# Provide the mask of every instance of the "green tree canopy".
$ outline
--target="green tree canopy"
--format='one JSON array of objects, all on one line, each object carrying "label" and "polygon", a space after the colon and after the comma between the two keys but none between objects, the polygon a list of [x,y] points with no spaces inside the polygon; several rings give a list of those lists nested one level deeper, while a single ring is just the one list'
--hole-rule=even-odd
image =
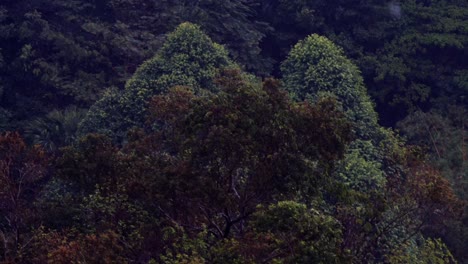
[{"label": "green tree canopy", "polygon": [[143,127],[146,116],[147,104],[152,96],[163,93],[173,86],[188,86],[193,88],[196,93],[216,90],[213,80],[221,68],[235,66],[228,57],[227,53],[223,47],[211,41],[209,37],[201,31],[199,26],[188,23],[183,23],[173,32],[169,34],[165,43],[152,59],[148,60],[139,67],[133,77],[127,82],[125,91],[119,92],[109,92],[91,108],[81,127],[81,133],[98,132],[108,134],[114,139],[123,138],[128,130],[133,127]]},{"label": "green tree canopy", "polygon": [[147,89],[154,90],[152,94],[158,94],[165,91],[169,88],[177,85],[188,86],[195,88],[214,89],[212,82],[220,67],[224,67],[232,65],[227,53],[222,46],[212,41],[206,34],[202,32],[199,26],[187,22],[181,24],[171,33],[167,37],[166,41],[153,58],[148,60],[141,65],[130,80],[126,83],[126,89]]},{"label": "green tree canopy", "polygon": [[[173,154],[175,163],[167,176],[161,176],[158,188],[164,189],[159,191],[165,194],[163,201],[180,200],[176,209],[172,203],[160,205],[167,212],[186,211],[185,216],[177,222],[183,226],[188,225],[192,226],[206,224],[218,238],[228,237],[233,233],[237,233],[243,221],[254,211],[257,204],[270,201],[282,193],[287,196],[300,197],[307,200],[328,191],[330,179],[329,175],[331,163],[342,156],[345,146],[350,139],[350,127],[343,114],[335,108],[333,101],[324,101],[314,106],[292,102],[285,93],[280,90],[276,81],[267,80],[262,88],[250,83],[237,71],[227,71],[218,81],[221,91],[208,97],[197,97],[183,89],[172,89],[168,94],[156,96],[151,104],[152,123],[161,128],[151,137],[162,150]],[[203,217],[196,216],[201,212],[198,208],[202,208]]]},{"label": "green tree canopy", "polygon": [[296,100],[304,100],[315,101],[323,97],[331,97],[336,99],[350,122],[352,122],[356,138],[349,146],[344,158],[336,168],[336,175],[354,189],[366,192],[384,187],[388,173],[392,168],[384,165],[386,158],[399,151],[398,146],[398,139],[390,132],[386,131],[378,125],[377,116],[370,98],[367,94],[360,71],[344,54],[341,48],[337,47],[334,43],[325,37],[313,34],[295,45],[282,65],[285,87]]},{"label": "green tree canopy", "polygon": [[262,258],[266,259],[271,255],[275,256],[272,260],[273,264],[276,260],[280,263],[339,263],[343,256],[340,246],[342,239],[342,232],[340,223],[332,216],[313,208],[309,208],[304,204],[293,201],[281,201],[276,204],[272,204],[265,208],[260,205],[253,217],[252,225],[260,240],[265,240],[271,242],[265,248],[261,248],[256,253],[259,262]]},{"label": "green tree canopy", "polygon": [[322,96],[335,96],[349,119],[356,124],[356,132],[359,137],[369,139],[377,123],[377,115],[373,108],[373,105],[367,93],[359,70],[350,60],[346,58],[342,50],[325,37],[314,34],[296,44],[285,61],[282,65],[283,79],[286,89],[298,100],[310,99],[315,100]]}]

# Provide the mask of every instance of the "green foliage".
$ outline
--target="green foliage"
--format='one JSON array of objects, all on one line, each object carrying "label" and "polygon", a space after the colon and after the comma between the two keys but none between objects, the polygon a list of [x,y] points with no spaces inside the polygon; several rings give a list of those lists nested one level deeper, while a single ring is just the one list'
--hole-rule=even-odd
[{"label": "green foliage", "polygon": [[376,66],[375,83],[380,87],[380,91],[373,91],[386,103],[393,104],[401,108],[412,110],[425,106],[432,101],[436,101],[443,97],[451,98],[452,103],[459,99],[458,97],[466,93],[463,82],[460,78],[460,72],[466,69],[466,62],[461,61],[468,44],[468,30],[465,24],[468,17],[468,5],[463,1],[406,1],[401,4],[402,14],[402,21],[398,26],[400,33],[390,40],[378,51],[377,55],[381,55]]},{"label": "green foliage", "polygon": [[439,239],[427,239],[421,238],[420,241],[413,241],[405,245],[391,255],[388,259],[389,263],[395,264],[400,263],[415,263],[419,264],[432,263],[448,264],[457,262],[454,258],[445,244]]},{"label": "green foliage", "polygon": [[126,85],[126,89],[148,89],[152,91],[152,94],[159,94],[174,86],[179,85],[189,86],[195,88],[201,88],[213,90],[213,86],[212,81],[221,67],[226,67],[232,65],[224,48],[218,44],[212,42],[210,38],[202,32],[198,26],[188,23],[183,23],[176,28],[167,38],[164,44],[154,57],[141,65]]},{"label": "green foliage", "polygon": [[[282,66],[286,86],[297,100],[316,100],[321,97],[330,96],[339,102],[346,115],[356,128],[356,140],[349,145],[343,160],[336,164],[334,175],[341,182],[358,192],[358,197],[373,197],[381,200],[381,205],[370,206],[369,201],[361,198],[354,202],[354,206],[361,209],[354,211],[350,207],[344,217],[348,223],[357,223],[346,227],[356,231],[351,239],[346,235],[345,240],[357,261],[366,262],[379,262],[382,254],[388,253],[387,248],[391,248],[411,237],[412,232],[418,232],[420,227],[430,220],[433,225],[440,224],[441,219],[433,214],[437,198],[440,193],[448,192],[447,185],[437,172],[424,166],[418,166],[406,172],[397,165],[406,151],[401,146],[401,141],[390,132],[378,127],[376,116],[366,92],[359,72],[353,64],[345,58],[341,50],[337,48],[326,38],[312,35],[297,44]],[[401,194],[404,198],[395,198],[394,194],[382,196],[388,192],[387,187],[395,185],[393,176],[408,172],[407,180],[414,195],[406,193]],[[444,214],[457,218],[457,213],[448,211]],[[420,207],[417,215],[411,215],[415,207]],[[394,220],[404,224],[404,227],[393,225]],[[438,186],[439,190],[434,190],[431,184]],[[359,246],[350,240],[360,241]],[[456,199],[451,202],[460,206]],[[374,227],[379,230],[372,235]],[[367,255],[362,252],[375,252]],[[360,239],[358,233],[363,233]],[[423,179],[422,175],[428,177]]]},{"label": "green foliage", "polygon": [[[300,196],[307,200],[323,191],[319,186],[327,186],[329,169],[332,161],[340,158],[349,139],[350,128],[343,115],[335,109],[334,101],[324,101],[316,106],[292,103],[285,94],[278,89],[278,83],[272,80],[266,81],[262,88],[250,83],[237,71],[227,71],[217,81],[221,91],[208,97],[195,97],[189,92],[178,89],[171,90],[168,94],[155,97],[151,107],[153,125],[161,128],[156,139],[161,138],[162,148],[176,156],[174,168],[170,170],[172,176],[161,177],[160,192],[166,195],[163,200],[168,201],[175,199],[179,200],[178,209],[188,212],[186,216],[195,217],[193,208],[201,208],[205,217],[193,219],[209,226],[217,237],[228,237],[253,210],[258,203],[271,199],[280,193],[287,196]],[[174,205],[170,204],[165,210],[175,210]]]},{"label": "green foliage", "polygon": [[48,171],[49,161],[43,149],[38,146],[29,147],[18,133],[7,132],[0,134],[0,214],[3,216],[0,220],[0,241],[3,245],[0,249],[0,254],[5,261],[12,260],[19,255],[21,244],[27,243],[28,235],[28,231],[38,225],[37,214],[33,205],[43,186],[44,181],[48,175]]},{"label": "green foliage", "polygon": [[262,262],[273,263],[339,263],[343,259],[340,251],[341,235],[341,227],[338,221],[331,216],[314,209],[309,209],[303,204],[292,201],[282,201],[266,207],[258,206],[249,223],[249,230],[244,238],[234,238],[217,240],[204,227],[202,231],[188,237],[188,232],[179,226],[166,228],[163,235],[165,240],[169,242],[165,251],[160,257],[160,263],[258,263]]},{"label": "green foliage", "polygon": [[466,23],[468,7],[465,1],[390,1],[348,1],[344,0],[330,1],[306,1],[300,0],[280,1],[262,1],[260,16],[274,28],[275,32],[267,37],[268,41],[262,47],[265,54],[280,62],[287,56],[289,48],[299,40],[313,33],[324,35],[342,47],[348,57],[352,58],[362,71],[365,82],[374,100],[378,103],[380,116],[385,124],[393,125],[414,109],[430,107],[441,101],[454,104],[466,90],[466,82],[463,73],[467,66],[464,58],[467,41]]},{"label": "green foliage", "polygon": [[222,0],[218,1],[202,0],[198,1],[182,0],[178,0],[161,2],[141,0],[112,0],[110,4],[117,19],[126,23],[133,28],[144,29],[154,34],[159,33],[159,34],[169,32],[184,22],[188,22],[200,25],[203,30],[217,42],[224,44],[233,58],[247,70],[266,75],[271,69],[271,61],[261,56],[260,46],[261,42],[267,33],[271,32],[271,28],[266,23],[261,21],[257,15],[256,9],[259,5],[256,1],[242,0]]},{"label": "green foliage", "polygon": [[324,37],[314,34],[296,44],[285,61],[282,65],[282,70],[284,77],[285,88],[291,92],[292,96],[298,100],[310,99],[315,100],[320,92],[328,92],[336,96],[337,99],[349,119],[356,124],[357,135],[361,138],[370,138],[377,123],[377,115],[373,109],[372,103],[366,92],[360,72],[356,66],[349,60],[344,55],[342,50],[334,45],[331,41]]},{"label": "green foliage", "polygon": [[[87,40],[81,39],[75,39],[63,31],[63,25],[56,27],[54,21],[48,21],[48,17],[44,17],[42,12],[51,12],[46,9],[40,8],[40,3],[34,3],[31,9],[20,3],[17,9],[7,13],[8,19],[5,21],[11,21],[11,24],[2,25],[4,30],[8,33],[3,36],[4,41],[9,41],[12,45],[4,45],[4,50],[18,54],[18,57],[8,56],[7,62],[13,66],[5,69],[13,75],[7,84],[7,90],[30,96],[43,96],[48,98],[49,102],[58,103],[58,100],[65,100],[70,96],[78,102],[89,102],[95,99],[99,88],[105,85],[103,73],[96,69],[98,66],[104,67],[106,61],[105,57],[97,58],[102,50],[95,46],[90,50],[86,48]],[[57,1],[52,8],[60,7],[65,9],[58,13],[60,17],[66,9],[80,8],[75,6]],[[27,82],[35,81],[40,88],[35,91],[28,91]],[[75,21],[76,25],[85,22],[81,21]],[[49,52],[50,48],[57,52]],[[13,45],[18,47],[16,52]]]},{"label": "green foliage", "polygon": [[346,184],[355,190],[366,191],[373,189],[382,189],[385,185],[386,181],[381,162],[379,162],[376,156],[378,155],[377,150],[370,141],[357,140],[351,143],[348,151],[342,161],[340,161],[337,173],[341,180]]},{"label": "green foliage", "polygon": [[78,134],[82,136],[92,132],[108,136],[119,142],[124,141],[128,128],[128,123],[133,124],[134,119],[125,118],[120,102],[123,92],[113,89],[108,89],[103,95],[103,97],[90,107],[85,117],[79,125]]},{"label": "green foliage", "polygon": [[39,217],[43,226],[53,229],[58,230],[67,228],[73,225],[80,212],[79,203],[80,205],[81,198],[75,190],[74,186],[66,181],[57,178],[53,178],[45,185],[42,191],[34,205],[38,210]]},{"label": "green foliage", "polygon": [[75,263],[91,263],[95,264],[102,263],[128,263],[128,259],[125,251],[124,244],[119,236],[112,231],[95,234],[80,234],[76,232],[67,230],[59,231],[51,230],[41,227],[34,231],[28,246],[24,249],[23,254],[16,260],[20,263],[56,263],[60,264]]},{"label": "green foliage", "polygon": [[143,239],[145,227],[153,222],[149,217],[149,213],[136,201],[129,198],[124,187],[120,186],[104,187],[97,187],[94,193],[89,195],[83,199],[80,210],[79,223],[84,229],[91,233],[116,232],[120,237],[126,241],[128,249],[137,247],[141,244]]},{"label": "green foliage", "polygon": [[214,91],[216,89],[213,83],[213,79],[221,68],[234,66],[223,47],[211,41],[209,37],[202,32],[198,26],[184,22],[173,32],[168,36],[166,41],[154,57],[141,65],[131,79],[127,83],[126,88],[122,93],[109,92],[91,108],[86,119],[82,123],[82,133],[97,132],[108,134],[115,139],[121,137],[126,134],[127,130],[133,127],[144,127],[147,111],[148,102],[152,96],[165,92],[171,87],[181,85],[193,87],[197,93],[206,90]]},{"label": "green foliage", "polygon": [[87,194],[92,193],[97,185],[102,185],[116,179],[121,168],[118,155],[117,148],[113,146],[109,138],[96,134],[89,134],[78,141],[75,146],[70,146],[63,149],[63,154],[57,160],[56,166],[57,170],[57,177],[67,181],[70,184],[81,194]]},{"label": "green foliage", "polygon": [[[2,2],[0,18],[0,71],[2,76],[9,76],[1,79],[3,94],[0,98],[0,104],[12,113],[17,121],[30,119],[47,113],[55,109],[61,110],[71,105],[87,107],[97,100],[104,88],[113,86],[122,87],[137,65],[152,54],[152,50],[160,46],[161,39],[150,33],[131,28],[124,22],[112,21],[105,14],[112,16],[112,11],[108,9],[101,10],[98,1],[36,0],[32,1]],[[17,124],[21,129],[22,123]]]},{"label": "green foliage", "polygon": [[241,254],[240,248],[242,248],[241,242],[236,238],[229,239],[217,240],[210,234],[206,228],[191,236],[186,235],[189,233],[182,227],[178,226],[170,227],[163,229],[163,234],[164,240],[168,242],[163,254],[160,255],[158,262],[153,259],[150,263],[178,264],[189,263],[197,264],[200,263],[207,263],[220,264],[227,263],[240,264],[255,263]]},{"label": "green foliage", "polygon": [[466,142],[467,134],[466,128],[462,125],[467,122],[466,118],[463,114],[463,109],[457,108],[452,108],[450,112],[458,116],[454,118],[447,118],[447,112],[445,116],[435,112],[429,112],[425,113],[420,111],[413,113],[399,123],[398,127],[403,135],[407,138],[408,143],[423,146],[427,149],[430,158],[434,165],[441,170],[444,174],[451,182],[462,199],[467,200],[466,192],[468,189],[467,183],[468,177],[468,164],[465,156],[468,151],[468,146]]},{"label": "green foliage", "polygon": [[60,148],[71,144],[77,140],[77,133],[79,124],[84,117],[85,117],[86,111],[75,107],[71,107],[61,111],[55,110],[47,114],[45,117],[37,119],[28,123],[25,130],[25,136],[35,144],[41,145],[45,149],[52,152],[56,151]]},{"label": "green foliage", "polygon": [[[35,146],[29,147],[17,133],[0,134],[0,263],[296,263],[451,263],[466,259],[466,143],[466,79],[467,3],[462,0],[357,1],[295,0],[202,0],[196,1],[116,0],[94,1],[76,0],[4,0],[0,5],[0,130],[22,130]],[[267,76],[273,63],[285,60],[282,66],[285,87],[298,102],[292,101],[274,78],[262,83],[241,69]],[[398,126],[410,144],[420,144],[424,147],[408,146],[390,130],[380,127],[364,82],[378,105],[382,123],[391,125],[411,112]],[[93,105],[84,118],[80,109]],[[279,65],[274,65],[273,75],[280,76]],[[299,41],[287,58],[288,49]],[[54,152],[49,159],[45,151]]]},{"label": "green foliage", "polygon": [[242,0],[227,0],[219,1],[201,0],[196,3],[189,1],[184,19],[200,25],[214,40],[225,45],[234,60],[250,72],[254,72],[263,76],[268,75],[271,70],[272,64],[270,60],[261,55],[260,45],[267,33],[271,33],[272,29],[267,23],[260,20],[256,13],[255,9],[259,6],[258,1]]},{"label": "green foliage", "polygon": [[273,254],[274,258],[268,260],[274,263],[340,263],[341,226],[339,222],[331,216],[312,208],[308,209],[306,205],[292,201],[282,201],[264,208],[260,207],[253,217],[252,229],[253,227],[260,237],[265,236],[271,241],[267,253]]},{"label": "green foliage", "polygon": [[366,92],[360,72],[356,66],[344,56],[343,51],[326,38],[314,34],[299,42],[291,51],[288,57],[282,66],[285,85],[287,89],[295,99],[316,101],[324,97],[336,98],[347,117],[354,125],[357,139],[351,143],[344,159],[338,165],[335,174],[347,185],[357,190],[365,192],[376,188],[381,189],[385,184],[385,169],[382,165],[384,153],[379,146],[382,134],[377,123],[377,115]]},{"label": "green foliage", "polygon": [[206,257],[208,257],[208,244],[206,240],[207,234],[206,230],[201,232],[192,238],[188,237],[185,231],[182,227],[177,226],[175,227],[169,227],[164,230],[164,239],[170,242],[169,246],[165,250],[164,254],[160,255],[160,262],[149,262],[152,263],[177,264],[181,264],[185,263],[187,264],[191,263],[195,264],[200,263],[206,263],[207,261]]},{"label": "green foliage", "polygon": [[465,212],[461,220],[451,222],[447,231],[444,236],[453,253],[459,256],[466,256],[466,251],[468,242],[466,237],[467,227],[463,222],[468,218],[467,212],[468,170],[466,153],[468,153],[468,149],[466,141],[467,137],[466,124],[467,120],[463,108],[452,106],[444,113],[440,113],[433,111],[425,113],[420,111],[414,112],[398,123],[398,127],[406,138],[410,144],[416,144],[422,147],[431,163],[435,167],[440,170],[446,179],[450,181],[451,185],[459,198],[465,201]]}]

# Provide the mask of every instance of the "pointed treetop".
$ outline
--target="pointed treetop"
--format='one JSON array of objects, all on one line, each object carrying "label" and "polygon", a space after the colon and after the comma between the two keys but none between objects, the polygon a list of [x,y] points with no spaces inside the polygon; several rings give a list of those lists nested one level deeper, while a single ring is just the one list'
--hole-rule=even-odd
[{"label": "pointed treetop", "polygon": [[346,114],[348,118],[356,124],[358,135],[361,137],[368,137],[369,127],[377,125],[377,116],[372,103],[368,95],[360,72],[357,66],[352,63],[344,54],[343,50],[335,45],[334,43],[325,37],[314,34],[296,44],[291,51],[281,68],[283,73],[285,86],[292,96],[298,100],[303,100],[307,99],[316,100],[321,97],[326,96],[335,97],[341,105],[342,109]]},{"label": "pointed treetop", "polygon": [[178,85],[190,86],[195,89],[200,88],[213,89],[212,80],[220,68],[234,66],[223,46],[213,42],[197,25],[186,22],[179,25],[173,32],[168,35],[164,44],[152,59],[150,59],[140,66],[134,75],[126,85],[127,89],[144,88],[152,90],[157,93],[163,92],[172,87]]}]

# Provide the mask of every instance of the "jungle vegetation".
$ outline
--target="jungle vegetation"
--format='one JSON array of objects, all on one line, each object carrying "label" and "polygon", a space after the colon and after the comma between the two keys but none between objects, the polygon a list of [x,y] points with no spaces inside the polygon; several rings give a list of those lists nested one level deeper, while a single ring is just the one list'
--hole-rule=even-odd
[{"label": "jungle vegetation", "polygon": [[0,4],[0,263],[415,263],[468,263],[468,149],[467,145],[468,45],[468,2],[460,0],[313,0],[172,0],[3,0]]}]

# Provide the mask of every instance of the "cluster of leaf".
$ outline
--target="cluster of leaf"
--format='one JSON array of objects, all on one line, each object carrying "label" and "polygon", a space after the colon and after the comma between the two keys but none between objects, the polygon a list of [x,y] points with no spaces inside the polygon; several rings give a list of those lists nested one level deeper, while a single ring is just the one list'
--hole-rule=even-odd
[{"label": "cluster of leaf", "polygon": [[464,0],[359,1],[250,0],[196,1],[181,0],[173,1],[114,0],[100,1],[33,0],[9,1],[0,4],[0,39],[0,95],[2,106],[14,115],[16,120],[28,119],[31,111],[41,114],[72,104],[88,106],[101,96],[102,90],[112,86],[120,88],[143,60],[149,58],[154,50],[160,46],[166,34],[181,23],[186,21],[198,24],[216,41],[224,44],[235,61],[249,71],[265,76],[271,74],[280,76],[279,65],[286,57],[291,46],[312,33],[324,35],[344,48],[346,54],[354,60],[362,71],[364,79],[378,105],[379,112],[386,124],[393,124],[418,107],[427,108],[446,103],[466,105],[460,98],[467,90],[467,67],[466,60],[467,30],[465,24],[468,14],[468,6]]},{"label": "cluster of leaf", "polygon": [[265,23],[251,23],[250,19],[254,14],[250,1],[146,1],[134,0],[84,1],[52,0],[8,1],[0,3],[0,126],[4,127],[5,110],[13,115],[11,129],[22,129],[25,125],[22,121],[33,119],[38,116],[43,116],[55,109],[61,110],[69,106],[88,107],[101,97],[104,90],[110,87],[123,88],[125,81],[130,77],[141,62],[153,55],[155,50],[160,47],[167,33],[184,21],[191,21],[199,24],[217,40],[227,44],[235,58],[249,69],[259,69],[267,67],[252,64],[261,64],[259,43],[267,27]]},{"label": "cluster of leaf", "polygon": [[[76,125],[80,115],[77,109],[52,113],[31,125],[29,136],[37,145],[28,146],[18,134],[9,132],[0,135],[0,215],[0,261],[7,263],[279,263],[402,263],[415,262],[455,263],[451,250],[462,260],[466,251],[455,242],[450,224],[459,221],[464,206],[441,173],[422,158],[417,148],[407,146],[390,131],[378,126],[376,116],[357,67],[328,39],[313,34],[297,44],[284,64],[284,82],[273,79],[259,80],[243,72],[229,60],[223,48],[213,42],[196,26],[185,22],[173,32],[156,55],[139,68],[121,93],[109,94],[94,105],[81,124]],[[49,137],[62,133],[64,137]]]},{"label": "cluster of leaf", "polygon": [[288,1],[279,0],[275,1],[260,1],[259,15],[276,30],[272,33],[267,35],[262,50],[277,61],[281,61],[287,56],[290,46],[312,33],[317,33],[327,37],[344,48],[346,54],[354,60],[361,70],[366,84],[372,96],[378,104],[378,111],[385,124],[392,125],[413,111],[419,108],[427,109],[445,104],[458,104],[466,108],[466,103],[460,97],[467,93],[466,70],[468,66],[465,59],[468,37],[466,22],[468,18],[468,6],[466,1],[448,0],[436,0],[424,1],[420,0],[402,1],[387,0],[383,1],[350,1],[346,0],[328,1],[306,1],[300,0]]},{"label": "cluster of leaf", "polygon": [[[468,189],[468,167],[467,156],[468,150],[466,125],[467,119],[463,110],[453,106],[449,106],[445,112],[432,111],[426,113],[419,111],[410,115],[397,124],[403,135],[407,138],[409,143],[423,146],[426,153],[427,157],[434,166],[439,169],[446,179],[449,180],[456,194],[464,201],[468,199],[467,195]],[[463,217],[460,221],[452,222],[446,236],[451,237],[450,241],[452,249],[458,255],[465,250],[463,245],[468,244],[466,233],[468,231],[465,223],[468,218],[466,207],[465,212]]]},{"label": "cluster of leaf", "polygon": [[108,135],[117,140],[125,137],[125,133],[132,127],[142,127],[145,123],[147,106],[150,98],[155,95],[166,91],[171,87],[177,85],[186,85],[192,87],[198,92],[216,90],[216,87],[212,84],[212,80],[221,68],[228,67],[233,64],[228,57],[226,52],[222,46],[212,42],[210,38],[202,32],[198,26],[188,23],[184,23],[168,36],[166,41],[154,57],[142,64],[137,70],[132,78],[128,80],[124,91],[109,91],[97,102],[91,108],[83,122],[80,129],[82,134],[93,132],[99,132]]},{"label": "cluster of leaf", "polygon": [[[457,116],[466,113],[467,72],[466,48],[468,44],[467,30],[468,8],[465,0],[362,1],[248,0],[179,0],[175,1],[139,0],[72,1],[64,0],[4,0],[0,5],[0,131],[17,130],[24,132],[28,142],[42,143],[51,152],[77,138],[74,131],[79,130],[79,135],[96,132],[108,135],[116,142],[125,143],[128,128],[143,126],[146,120],[148,99],[174,85],[189,85],[196,89],[215,91],[216,87],[207,83],[219,69],[228,66],[239,67],[263,77],[271,75],[284,78],[288,91],[298,90],[310,100],[330,96],[342,96],[339,107],[357,124],[354,129],[360,134],[349,148],[337,173],[355,189],[384,185],[388,172],[384,170],[385,154],[392,142],[388,137],[389,132],[378,127],[372,104],[363,88],[365,83],[376,106],[382,124],[394,126],[400,120],[413,118],[415,111],[441,114],[446,123],[460,123]],[[188,58],[183,50],[170,50],[168,41],[155,57],[139,70],[137,80],[145,73],[150,77],[135,85],[135,80],[129,80],[140,64],[162,47],[168,33],[185,21],[196,23],[215,41],[224,45],[230,56],[218,46],[207,47],[219,49],[207,66],[199,63],[207,53],[204,48],[194,49]],[[454,186],[465,186],[466,158],[467,146],[462,139],[463,143],[451,148],[452,154],[441,155],[432,150],[430,158]],[[313,33],[325,36],[340,46],[353,63],[341,56],[343,52],[327,48],[322,57],[332,58],[337,68],[329,71],[315,49],[316,55],[299,47],[288,57],[290,47]],[[299,66],[293,57],[303,54],[316,56],[308,62],[318,67]],[[409,141],[433,147],[420,132]],[[68,109],[86,109],[94,105],[85,118],[79,110],[74,114]],[[455,105],[456,114],[444,114],[447,105]],[[466,126],[458,126],[455,138],[466,132]],[[417,127],[426,127],[428,120],[417,119]],[[402,127],[406,122],[400,122],[401,131],[410,131],[413,127]],[[451,133],[442,133],[446,141],[453,140]],[[150,79],[153,74],[159,75],[157,80]],[[307,75],[316,79],[301,79]],[[187,60],[193,60],[189,67]]]},{"label": "cluster of leaf", "polygon": [[[94,16],[100,12],[99,5],[82,1],[38,1],[10,1],[2,2],[0,19],[1,23],[1,49],[3,60],[1,71],[3,88],[2,105],[14,110],[16,119],[24,119],[31,116],[31,111],[41,113],[72,104],[88,106],[98,98],[101,90],[105,87],[119,84],[123,82],[125,72],[117,67],[124,67],[131,63],[138,63],[146,56],[148,48],[154,47],[155,37],[143,40],[137,39],[127,26],[121,23],[110,24],[102,17]],[[142,41],[148,41],[143,46]]]}]

